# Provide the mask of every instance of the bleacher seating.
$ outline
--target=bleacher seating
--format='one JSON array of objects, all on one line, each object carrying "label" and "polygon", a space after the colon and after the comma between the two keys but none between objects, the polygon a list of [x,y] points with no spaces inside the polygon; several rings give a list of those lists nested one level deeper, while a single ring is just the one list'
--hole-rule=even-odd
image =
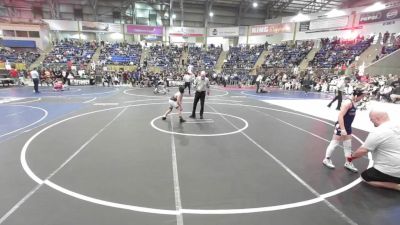
[{"label": "bleacher seating", "polygon": [[281,44],[272,46],[269,53],[266,57],[263,67],[289,68],[291,68],[297,65],[298,66],[304,58],[305,58],[312,48],[315,42],[309,41],[302,41],[304,42],[299,42],[292,46],[286,43]]},{"label": "bleacher seating", "polygon": [[116,43],[114,44],[108,44],[102,49],[101,50],[99,59],[105,63],[103,64],[113,65],[111,64],[120,65],[139,65],[142,52],[142,46],[139,44],[130,44]]},{"label": "bleacher seating", "polygon": [[170,68],[178,66],[180,62],[179,62],[182,55],[182,48],[181,48],[177,46],[170,45],[172,46],[163,46],[157,45],[155,46],[151,46],[150,49],[147,59],[148,65],[163,68],[169,67]]},{"label": "bleacher seating", "polygon": [[93,42],[86,41],[81,43],[81,42],[73,40],[63,40],[55,45],[53,49],[46,57],[43,62],[44,65],[64,63],[71,61],[75,65],[85,65],[89,63],[98,46],[96,42],[92,41]]},{"label": "bleacher seating", "polygon": [[342,64],[349,65],[355,60],[355,58],[365,51],[371,44],[373,40],[373,37],[365,39],[362,37],[357,38],[357,39],[349,41],[337,39],[330,40],[330,41],[326,39],[322,42],[322,46],[319,52],[315,56],[315,57],[310,63],[311,66],[321,68],[333,68],[337,66]]},{"label": "bleacher seating", "polygon": [[382,49],[381,54],[384,55],[390,54],[399,49],[400,49],[400,35],[396,36],[398,37],[393,37],[391,41],[388,45],[382,47]]},{"label": "bleacher seating", "polygon": [[29,48],[0,48],[0,62],[5,62],[7,61],[12,64],[15,63],[23,63],[27,65],[28,66],[34,62],[40,55],[37,49]]},{"label": "bleacher seating", "polygon": [[250,70],[252,69],[264,49],[264,45],[258,45],[260,46],[255,46],[251,47],[247,46],[234,47],[230,47],[228,54],[227,59],[223,66],[223,73],[229,74],[248,75]]},{"label": "bleacher seating", "polygon": [[190,65],[193,65],[193,71],[202,71],[200,70],[209,71],[213,71],[219,57],[223,48],[220,47],[211,46],[206,50],[200,47],[193,47],[189,48],[189,52],[188,61]]}]

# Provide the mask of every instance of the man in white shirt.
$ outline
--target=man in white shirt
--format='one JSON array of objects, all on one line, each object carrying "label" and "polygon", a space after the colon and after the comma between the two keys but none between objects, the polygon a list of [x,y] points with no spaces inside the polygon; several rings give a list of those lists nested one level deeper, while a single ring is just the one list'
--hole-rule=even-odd
[{"label": "man in white shirt", "polygon": [[260,92],[259,91],[260,86],[263,76],[264,75],[258,75],[256,79],[256,87],[257,85],[256,93]]},{"label": "man in white shirt", "polygon": [[95,71],[96,69],[96,64],[94,60],[91,64],[91,70]]},{"label": "man in white shirt", "polygon": [[190,64],[189,64],[187,68],[189,74],[193,74],[193,68],[194,66]]},{"label": "man in white shirt", "polygon": [[377,187],[390,189],[400,191],[400,126],[390,121],[390,119],[386,111],[372,110],[369,115],[371,121],[376,128],[374,131],[369,134],[364,144],[353,153],[351,155],[350,160],[354,160],[363,156],[370,152],[372,153],[372,159],[374,162],[374,166],[366,170],[361,174],[362,179],[368,184]]},{"label": "man in white shirt", "polygon": [[191,94],[190,90],[191,86],[191,83],[192,77],[189,73],[185,73],[184,77],[183,75],[184,85],[185,90],[187,86],[188,87],[189,93],[190,96]]},{"label": "man in white shirt", "polygon": [[198,101],[200,100],[201,104],[200,115],[200,119],[203,119],[204,105],[206,93],[207,90],[207,95],[211,94],[210,93],[209,88],[210,88],[210,84],[209,80],[206,76],[206,72],[202,70],[200,76],[196,77],[194,81],[194,87],[196,91],[194,99],[193,108],[193,110],[191,116],[188,117],[192,118],[196,118],[196,116],[195,114]]},{"label": "man in white shirt", "polygon": [[38,89],[39,79],[39,73],[38,73],[36,68],[34,68],[30,73],[30,75],[34,84],[34,92],[38,94],[39,93],[40,93]]}]

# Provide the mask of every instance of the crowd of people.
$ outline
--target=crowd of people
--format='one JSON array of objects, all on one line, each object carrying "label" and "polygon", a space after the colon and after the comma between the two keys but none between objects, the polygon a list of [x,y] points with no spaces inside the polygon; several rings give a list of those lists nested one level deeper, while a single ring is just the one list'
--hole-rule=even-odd
[{"label": "crowd of people", "polygon": [[317,54],[315,55],[314,59],[310,61],[310,65],[314,67],[323,68],[333,68],[339,65],[344,65],[348,66],[363,52],[370,46],[374,39],[373,36],[365,38],[365,37],[360,35],[356,39],[348,40],[341,39],[336,37],[331,39],[326,38],[321,40],[321,48]]},{"label": "crowd of people", "polygon": [[11,64],[16,63],[22,63],[27,65],[28,66],[34,62],[40,55],[40,54],[36,48],[5,48],[0,47],[0,62],[7,62]]},{"label": "crowd of people", "polygon": [[385,56],[386,55],[390,54],[399,49],[400,49],[400,35],[397,35],[397,37],[395,33],[390,34],[387,30],[383,36],[382,33],[379,33],[379,34],[377,42],[378,43],[383,45],[379,54],[377,54],[374,61],[376,61]]},{"label": "crowd of people", "polygon": [[[102,65],[137,65],[138,69],[131,71],[124,69],[117,71],[104,71],[102,77],[103,84],[127,84],[147,86],[152,86],[156,80],[177,81],[184,81],[185,71],[189,70],[193,73],[203,70],[207,72],[211,82],[225,86],[230,85],[239,86],[259,84],[263,87],[275,86],[288,90],[298,90],[305,89],[318,92],[337,92],[338,77],[347,69],[342,65],[348,65],[371,44],[373,37],[358,36],[355,40],[342,40],[337,38],[321,40],[321,50],[311,62],[307,71],[299,72],[298,66],[314,45],[313,41],[299,41],[292,44],[286,43],[270,46],[269,53],[265,60],[263,67],[256,69],[257,77],[249,74],[265,47],[264,45],[231,47],[221,73],[215,72],[215,65],[223,48],[211,45],[206,49],[199,47],[182,48],[177,46],[154,45],[149,47],[148,56],[140,66],[142,46],[138,44],[116,43],[112,44],[107,42],[101,45],[101,52],[98,63]],[[45,59],[42,68],[38,70],[39,78],[39,83],[46,85],[53,85],[58,80],[68,84],[73,80],[93,78],[97,72],[93,69],[89,73],[81,67],[71,67],[72,64],[81,65],[87,65],[99,45],[95,42],[79,42],[72,40],[64,40],[55,44],[54,48]],[[398,76],[370,76],[356,76],[347,89],[345,93],[351,93],[353,85],[360,82],[368,84],[371,97],[379,101],[398,102],[399,89]],[[22,59],[21,54],[35,54],[27,52],[13,50],[2,48],[0,52],[0,59],[4,60],[4,56],[11,52],[18,53],[17,58]],[[339,69],[334,73],[322,68],[334,66]],[[149,70],[148,66],[165,68],[158,72]],[[397,43],[399,37],[390,38],[386,42],[393,44]],[[186,63],[181,56],[185,50],[189,54]],[[19,71],[20,77],[27,77],[27,72]],[[30,57],[24,57],[25,61]]]},{"label": "crowd of people", "polygon": [[210,45],[207,50],[201,47],[190,47],[189,49],[188,60],[188,64],[192,65],[194,71],[202,71],[200,70],[209,71],[213,71],[215,67],[219,57],[222,51],[222,47],[217,47],[213,45]]},{"label": "crowd of people", "polygon": [[299,65],[302,61],[307,55],[314,46],[314,41],[303,41],[301,42],[297,42],[293,45],[287,43],[283,43],[278,45],[274,45],[269,49],[269,53],[266,57],[263,67],[267,67],[288,68],[286,67],[292,68]]},{"label": "crowd of people", "polygon": [[77,40],[66,39],[60,41],[56,43],[53,49],[46,57],[43,62],[43,65],[47,66],[51,64],[58,64],[62,63],[64,64],[68,62],[74,65],[85,65],[89,64],[99,44],[95,41],[86,41],[82,42]]},{"label": "crowd of people", "polygon": [[118,65],[139,65],[140,63],[141,56],[142,52],[142,46],[139,44],[116,43],[113,44],[107,43],[102,48],[100,54],[99,59],[102,65],[111,65],[109,64]]},{"label": "crowd of people", "polygon": [[247,44],[246,46],[230,47],[227,58],[223,65],[223,74],[236,74],[239,76],[248,75],[253,68],[259,57],[264,49],[264,45],[258,45],[251,47]]},{"label": "crowd of people", "polygon": [[150,65],[158,67],[166,67],[170,68],[177,67],[181,64],[181,60],[183,48],[176,46],[172,45],[168,46],[162,45],[156,45],[154,46],[150,46],[148,55],[146,59],[145,60],[145,65],[143,66],[148,67],[146,66]]}]

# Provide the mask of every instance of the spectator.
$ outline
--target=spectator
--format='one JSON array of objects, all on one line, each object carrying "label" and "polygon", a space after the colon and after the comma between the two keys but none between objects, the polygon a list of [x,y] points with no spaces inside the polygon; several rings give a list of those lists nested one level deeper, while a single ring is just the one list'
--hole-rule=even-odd
[{"label": "spectator", "polygon": [[400,101],[400,86],[398,83],[397,85],[393,90],[390,96],[391,99],[393,103],[396,103],[399,99]]}]

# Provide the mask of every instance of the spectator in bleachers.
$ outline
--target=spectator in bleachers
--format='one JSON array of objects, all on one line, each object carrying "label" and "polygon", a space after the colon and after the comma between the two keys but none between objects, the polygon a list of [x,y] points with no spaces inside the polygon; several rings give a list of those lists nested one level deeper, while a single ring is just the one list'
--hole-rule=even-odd
[{"label": "spectator in bleachers", "polygon": [[42,63],[47,66],[51,64],[69,63],[75,65],[87,65],[90,61],[97,47],[97,42],[90,42],[86,41],[82,43],[78,41],[65,39],[67,40],[60,41],[46,57]]},{"label": "spectator in bleachers", "polygon": [[149,54],[147,58],[148,64],[154,66],[162,68],[163,70],[168,69],[176,71],[179,66],[181,57],[182,57],[182,48],[181,48],[177,46],[170,45],[172,46],[166,46],[154,45],[156,46],[151,46],[150,49]]},{"label": "spectator in bleachers", "polygon": [[343,65],[347,66],[351,64],[355,59],[358,56],[368,48],[371,44],[374,38],[372,37],[365,39],[361,36],[360,36],[353,40],[343,40],[336,38],[331,39],[333,40],[324,39],[322,46],[319,52],[315,56],[313,60],[309,62],[313,67],[322,68],[334,68],[339,65]]},{"label": "spectator in bleachers", "polygon": [[270,54],[266,58],[264,66],[268,67],[287,68],[287,67],[292,68],[297,67],[301,62],[307,55],[312,48],[315,42],[309,41],[304,41],[302,42],[298,42],[293,46],[289,45],[288,43],[284,43],[279,45],[272,46],[270,50]]},{"label": "spectator in bleachers", "polygon": [[188,59],[189,64],[192,65],[195,72],[201,71],[203,70],[210,73],[213,71],[222,50],[220,47],[214,47],[214,45],[211,45],[206,51],[205,49],[198,47],[193,47],[189,48],[189,52]]},{"label": "spectator in bleachers", "polygon": [[384,34],[383,39],[383,44],[386,44],[389,38],[390,34],[387,30]]},{"label": "spectator in bleachers", "polygon": [[0,62],[8,62],[13,64],[14,63],[23,63],[27,65],[25,66],[28,66],[34,62],[40,55],[37,49],[31,48],[1,48],[0,46]]},{"label": "spectator in bleachers", "polygon": [[245,82],[250,79],[251,80],[249,73],[253,68],[256,62],[264,49],[264,45],[260,45],[251,47],[248,46],[230,47],[227,58],[223,66],[223,73],[230,78],[226,82],[233,84],[240,84]]},{"label": "spectator in bleachers", "polygon": [[139,65],[140,63],[141,56],[142,52],[142,46],[139,44],[125,44],[119,43],[111,44],[107,43],[101,50],[99,58],[100,60],[104,61],[103,64],[108,64],[108,65],[112,64],[125,65]]}]

